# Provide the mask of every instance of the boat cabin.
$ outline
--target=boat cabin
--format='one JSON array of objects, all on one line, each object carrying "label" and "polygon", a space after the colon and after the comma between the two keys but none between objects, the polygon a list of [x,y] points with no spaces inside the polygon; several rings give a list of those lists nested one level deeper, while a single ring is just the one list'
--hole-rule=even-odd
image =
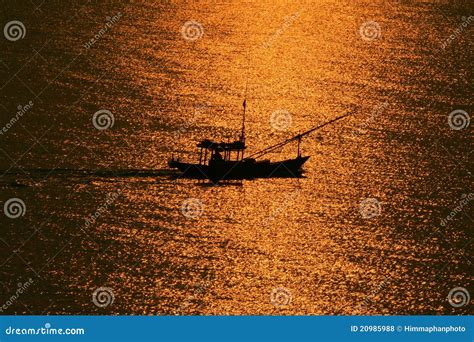
[{"label": "boat cabin", "polygon": [[[197,144],[197,146],[199,149],[199,165],[205,165],[209,163],[209,161],[216,161],[220,160],[225,161],[229,161],[233,160],[238,161],[242,160],[244,156],[245,142],[241,140],[234,141],[229,143],[219,142],[219,143],[206,139]],[[236,159],[231,159],[234,157]]]}]

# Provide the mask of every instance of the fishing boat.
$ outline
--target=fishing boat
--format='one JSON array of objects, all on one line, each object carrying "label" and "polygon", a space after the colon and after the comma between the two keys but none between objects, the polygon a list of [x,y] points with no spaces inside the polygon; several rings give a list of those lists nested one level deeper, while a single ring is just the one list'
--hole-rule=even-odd
[{"label": "fishing boat", "polygon": [[[300,148],[301,140],[305,136],[328,125],[352,114],[353,113],[346,114],[312,128],[308,131],[304,132],[245,157],[246,144],[245,137],[245,126],[246,100],[243,101],[243,111],[242,128],[240,136],[238,140],[231,142],[217,142],[207,139],[200,141],[197,145],[199,158],[198,163],[183,162],[176,158],[172,157],[168,163],[169,167],[178,169],[181,173],[180,177],[207,179],[216,182],[223,180],[245,179],[283,177],[301,177],[303,173],[303,166],[310,156],[302,156]],[[277,161],[272,161],[265,159],[259,159],[267,154],[292,142],[297,142],[297,153],[295,158]]]}]

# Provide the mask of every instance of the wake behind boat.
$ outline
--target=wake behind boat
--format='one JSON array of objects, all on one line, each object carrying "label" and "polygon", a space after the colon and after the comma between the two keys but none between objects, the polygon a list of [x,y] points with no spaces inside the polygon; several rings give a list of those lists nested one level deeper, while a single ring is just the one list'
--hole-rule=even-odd
[{"label": "wake behind boat", "polygon": [[[206,139],[198,143],[199,153],[199,159],[198,163],[191,163],[183,162],[173,157],[169,160],[168,165],[172,168],[176,168],[182,172],[181,177],[197,178],[202,179],[206,178],[216,182],[221,180],[240,179],[267,178],[280,177],[292,178],[302,176],[303,171],[302,166],[309,158],[309,156],[302,156],[300,150],[301,139],[305,136],[332,123],[352,114],[352,113],[343,115],[300,134],[294,136],[286,140],[254,153],[247,157],[243,157],[246,149],[245,138],[245,122],[246,100],[243,101],[243,113],[242,128],[240,139],[230,143],[216,142]],[[269,160],[258,160],[263,156],[294,141],[297,141],[297,154],[295,158],[278,161],[273,162]]]}]

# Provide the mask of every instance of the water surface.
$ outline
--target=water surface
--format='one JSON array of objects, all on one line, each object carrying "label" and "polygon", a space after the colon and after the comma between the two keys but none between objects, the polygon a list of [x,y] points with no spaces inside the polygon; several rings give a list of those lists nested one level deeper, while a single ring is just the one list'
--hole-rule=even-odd
[{"label": "water surface", "polygon": [[[158,1],[46,2],[37,8],[12,2],[2,5],[1,21],[22,20],[27,36],[15,42],[1,39],[1,126],[16,114],[18,105],[35,104],[0,138],[1,202],[20,197],[26,205],[25,215],[14,220],[1,216],[1,303],[5,302],[31,277],[33,282],[5,312],[20,314],[232,314],[468,314],[470,305],[454,308],[446,299],[451,289],[461,286],[472,292],[472,204],[469,199],[444,227],[440,223],[472,193],[472,127],[455,130],[448,125],[448,114],[457,108],[472,113],[472,25],[462,26],[473,12],[472,4],[462,1],[440,2],[327,1],[295,2],[267,0],[259,1]],[[318,132],[303,141],[303,154],[312,156],[305,166],[305,178],[258,180],[218,184],[178,178],[166,168],[172,154],[186,160],[197,160],[195,144],[204,137],[226,142],[239,136],[242,102],[247,88],[247,142],[250,153],[356,108],[356,115]],[[91,121],[94,113],[105,108],[114,115],[114,127],[98,131]],[[91,301],[95,289],[109,287],[114,297],[113,304],[100,308]],[[273,159],[295,156],[294,145],[267,156]],[[380,212],[359,210],[366,199],[380,205]],[[368,22],[376,22],[376,32],[362,34],[359,29]],[[189,20],[199,24],[186,37],[181,29]],[[462,32],[445,42],[461,26]]]}]

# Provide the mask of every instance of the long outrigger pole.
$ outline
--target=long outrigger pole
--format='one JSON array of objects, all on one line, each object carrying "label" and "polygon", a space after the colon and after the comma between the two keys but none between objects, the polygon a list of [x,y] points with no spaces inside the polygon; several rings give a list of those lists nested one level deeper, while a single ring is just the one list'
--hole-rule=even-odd
[{"label": "long outrigger pole", "polygon": [[314,127],[309,130],[294,136],[284,141],[268,147],[264,149],[254,153],[246,158],[259,158],[267,154],[276,149],[284,146],[298,139],[298,157],[299,155],[299,144],[303,136],[305,136],[315,131],[333,123],[346,117],[350,116],[354,114],[355,110],[352,110],[351,112],[344,114],[320,125]]}]

